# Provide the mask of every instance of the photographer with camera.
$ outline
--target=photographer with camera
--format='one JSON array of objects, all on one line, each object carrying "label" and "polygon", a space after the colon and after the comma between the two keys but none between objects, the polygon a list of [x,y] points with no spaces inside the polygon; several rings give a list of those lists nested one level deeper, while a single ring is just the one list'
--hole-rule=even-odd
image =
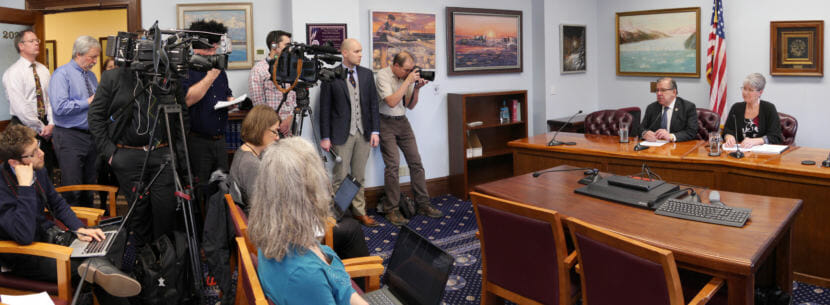
[{"label": "photographer with camera", "polygon": [[291,41],[291,33],[279,30],[277,31],[271,31],[266,38],[266,42],[270,51],[267,58],[257,62],[251,70],[249,78],[248,89],[249,95],[255,106],[265,104],[278,112],[281,122],[279,128],[279,132],[284,136],[291,135],[291,127],[293,120],[293,111],[296,106],[296,92],[293,91],[289,92],[284,104],[278,109],[284,97],[282,92],[280,92],[272,80],[269,68],[269,60],[273,60],[279,57],[282,51]]},{"label": "photographer with camera", "polygon": [[410,170],[411,184],[414,194],[418,213],[433,218],[440,218],[443,214],[439,210],[431,206],[425,182],[425,172],[417,146],[416,139],[409,122],[406,117],[406,109],[414,109],[419,100],[419,91],[429,80],[422,78],[420,67],[416,67],[412,56],[406,52],[401,52],[393,57],[393,65],[380,70],[377,74],[376,80],[378,93],[382,100],[379,107],[380,117],[380,143],[382,156],[385,164],[384,177],[384,189],[386,196],[386,202],[379,203],[387,219],[396,226],[405,225],[409,221],[402,216],[399,209],[400,191],[398,170],[400,159],[399,148],[403,153]]},{"label": "photographer with camera", "polygon": [[[206,72],[202,72],[192,69],[188,70],[187,77],[182,80],[182,87],[186,92],[185,101],[189,108],[190,124],[190,130],[188,140],[188,150],[190,154],[191,167],[197,184],[207,184],[212,172],[219,169],[227,173],[229,169],[224,132],[227,124],[228,108],[213,109],[218,101],[233,100],[233,94],[229,86],[226,71],[213,68]],[[189,29],[195,31],[223,34],[227,33],[227,28],[221,23],[214,21],[199,20],[192,23]],[[208,49],[194,49],[193,52],[198,55],[207,56],[215,55],[221,37],[217,35],[205,35],[212,47]]]}]

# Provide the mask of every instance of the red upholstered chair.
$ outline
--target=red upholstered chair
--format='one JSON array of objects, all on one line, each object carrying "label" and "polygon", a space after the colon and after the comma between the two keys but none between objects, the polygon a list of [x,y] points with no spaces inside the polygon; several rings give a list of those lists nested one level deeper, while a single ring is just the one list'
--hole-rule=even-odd
[{"label": "red upholstered chair", "polygon": [[781,129],[784,140],[783,144],[788,145],[793,145],[795,142],[796,132],[797,134],[798,123],[796,119],[792,116],[784,113],[779,112],[780,123],[781,125]]},{"label": "red upholstered chair", "polygon": [[573,304],[579,295],[570,278],[570,272],[575,258],[574,254],[568,255],[563,231],[559,216],[556,212],[489,196],[472,191],[470,194],[477,218],[481,248],[482,272],[482,304],[497,304],[502,298],[518,304]]},{"label": "red upholstered chair", "polygon": [[697,140],[709,140],[708,134],[711,132],[716,132],[720,130],[720,116],[716,113],[708,109],[704,108],[697,108],[698,122],[698,127]]},{"label": "red upholstered chair", "polygon": [[[633,124],[633,116],[625,110],[600,110],[588,114],[585,119],[585,133],[588,134],[615,135],[614,136],[618,135],[618,131],[620,122],[628,123],[629,125]],[[629,134],[634,135],[631,132]]]},{"label": "red upholstered chair", "polygon": [[[578,266],[581,276],[583,294],[582,303],[587,305],[622,304],[680,305],[684,303],[683,289],[672,252],[637,241],[571,217],[566,220],[571,235],[578,254]],[[725,283],[721,278],[712,278],[687,304],[706,304]]]}]

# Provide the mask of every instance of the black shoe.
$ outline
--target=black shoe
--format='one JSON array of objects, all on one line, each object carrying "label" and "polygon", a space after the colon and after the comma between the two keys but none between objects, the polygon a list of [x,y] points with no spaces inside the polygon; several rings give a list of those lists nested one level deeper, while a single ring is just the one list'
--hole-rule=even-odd
[{"label": "black shoe", "polygon": [[418,214],[424,215],[431,218],[439,218],[443,216],[443,213],[439,210],[433,207],[429,204],[422,204],[424,205],[419,205],[418,210],[417,209]]},{"label": "black shoe", "polygon": [[78,268],[78,274],[82,276],[89,265],[85,280],[90,283],[94,283],[101,287],[108,293],[117,297],[131,297],[139,294],[141,290],[141,285],[137,281],[113,266],[106,258],[100,257],[86,259]]},{"label": "black shoe", "polygon": [[394,225],[396,226],[400,226],[408,224],[408,220],[402,216],[398,210],[394,210],[385,214],[385,218]]}]

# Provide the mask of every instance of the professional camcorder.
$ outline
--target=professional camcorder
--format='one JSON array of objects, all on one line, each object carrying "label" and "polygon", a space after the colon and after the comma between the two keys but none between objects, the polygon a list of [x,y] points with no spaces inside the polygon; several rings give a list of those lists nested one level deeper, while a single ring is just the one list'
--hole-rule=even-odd
[{"label": "professional camcorder", "polygon": [[[231,52],[231,42],[227,35],[223,34],[184,30],[159,30],[157,21],[148,31],[143,32],[141,36],[135,33],[119,32],[117,36],[108,36],[106,55],[113,58],[117,66],[126,66],[135,71],[162,76],[173,77],[184,75],[188,69],[196,70],[205,72],[213,68],[223,70],[227,68],[228,56]],[[209,35],[221,36],[220,42],[215,55],[206,56],[194,54],[193,49],[208,49],[214,47],[205,37]],[[168,36],[162,40],[162,35]]]},{"label": "professional camcorder", "polygon": [[420,67],[419,66],[415,66],[412,71],[415,72],[420,72],[420,78],[429,81],[434,81],[435,77],[435,72],[433,69],[432,71],[424,70]]},{"label": "professional camcorder", "polygon": [[[296,42],[287,45],[276,60],[269,58],[269,70],[272,74],[272,79],[279,83],[294,83],[296,79],[298,84],[305,84],[306,87],[313,87],[319,80],[327,82],[337,79],[345,79],[346,72],[341,64],[333,68],[328,68],[323,64],[334,65],[338,63],[343,59],[339,56],[340,52],[335,48],[327,45],[308,45]],[[276,72],[274,70],[276,63]]]}]

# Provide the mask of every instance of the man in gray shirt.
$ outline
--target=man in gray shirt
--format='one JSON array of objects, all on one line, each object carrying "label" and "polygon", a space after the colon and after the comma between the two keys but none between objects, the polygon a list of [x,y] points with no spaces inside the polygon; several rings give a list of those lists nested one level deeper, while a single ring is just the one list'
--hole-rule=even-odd
[{"label": "man in gray shirt", "polygon": [[411,184],[415,197],[418,213],[433,218],[438,218],[443,215],[440,211],[431,206],[425,182],[425,173],[413,131],[406,117],[406,108],[413,109],[418,103],[419,89],[428,82],[420,77],[420,71],[414,69],[414,59],[408,52],[401,52],[394,57],[392,66],[384,68],[377,73],[376,78],[378,93],[381,98],[379,110],[380,114],[380,143],[382,155],[385,164],[384,177],[384,188],[387,200],[381,203],[381,210],[385,212],[386,218],[392,223],[399,226],[408,222],[399,212],[400,191],[398,171],[400,159],[399,148],[403,153],[409,167],[411,176]]}]

